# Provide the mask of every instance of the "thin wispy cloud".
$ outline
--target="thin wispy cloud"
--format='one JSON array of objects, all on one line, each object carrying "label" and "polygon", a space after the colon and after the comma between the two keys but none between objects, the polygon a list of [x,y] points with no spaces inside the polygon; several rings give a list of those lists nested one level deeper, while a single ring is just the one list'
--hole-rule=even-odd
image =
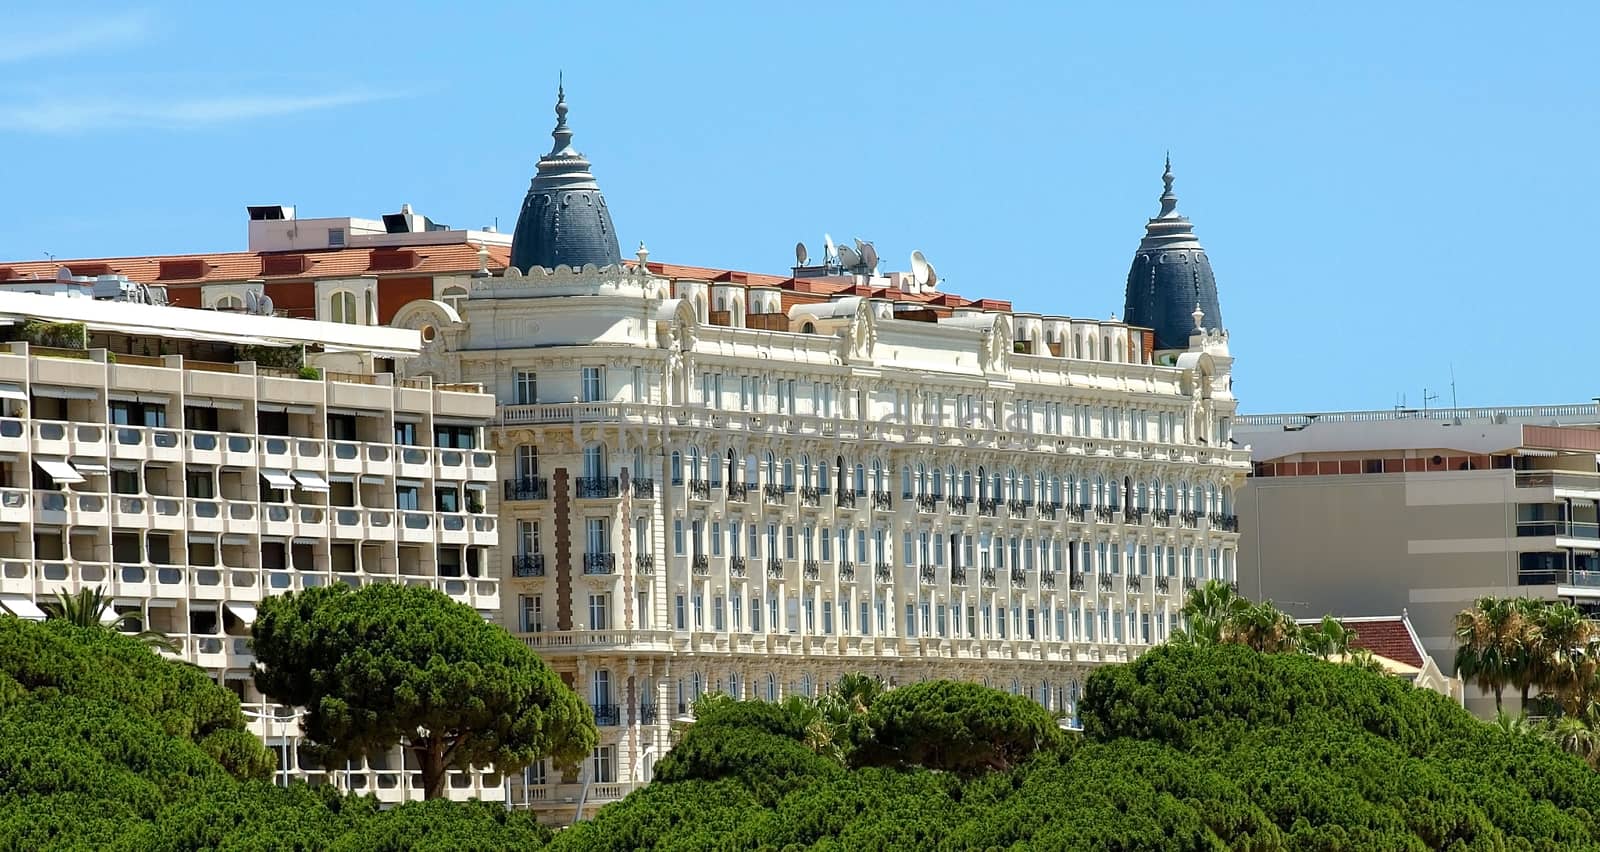
[{"label": "thin wispy cloud", "polygon": [[143,42],[153,34],[152,17],[147,11],[136,10],[101,16],[73,16],[70,25],[49,29],[41,27],[32,32],[14,30],[6,36],[0,51],[0,63],[18,62],[79,53],[96,49]]},{"label": "thin wispy cloud", "polygon": [[333,109],[401,97],[402,94],[352,90],[332,93],[297,95],[251,95],[247,94],[178,98],[172,100],[79,98],[47,98],[24,104],[0,104],[0,129],[41,133],[69,133],[93,130],[137,128],[192,129]]}]

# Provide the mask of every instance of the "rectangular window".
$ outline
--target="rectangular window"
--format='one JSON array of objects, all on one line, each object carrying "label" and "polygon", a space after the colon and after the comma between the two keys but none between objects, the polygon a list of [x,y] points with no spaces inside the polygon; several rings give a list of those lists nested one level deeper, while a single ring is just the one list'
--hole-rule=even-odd
[{"label": "rectangular window", "polygon": [[719,632],[725,630],[725,601],[719,594],[713,598],[713,607],[712,611],[713,623],[713,629]]},{"label": "rectangular window", "polygon": [[737,631],[742,630],[743,616],[743,601],[742,597],[736,594],[731,599],[730,612],[732,619],[732,630]]},{"label": "rectangular window", "polygon": [[761,608],[759,598],[753,596],[750,600],[750,629],[754,632],[760,632],[762,628],[761,625]]},{"label": "rectangular window", "polygon": [[711,555],[719,557],[723,555],[723,546],[721,525],[721,521],[713,521],[711,527]]},{"label": "rectangular window", "polygon": [[538,402],[537,383],[537,372],[530,370],[517,370],[514,376],[514,395],[515,403],[521,405],[534,404]]},{"label": "rectangular window", "polygon": [[704,599],[703,593],[697,592],[693,596],[694,626],[696,630],[703,630],[705,625]]},{"label": "rectangular window", "polygon": [[686,623],[686,602],[684,594],[677,594],[675,597],[675,628],[679,630],[685,630],[687,626]]},{"label": "rectangular window", "polygon": [[609,609],[609,594],[593,594],[589,596],[590,630],[601,631],[610,630]]},{"label": "rectangular window", "polygon": [[590,518],[586,520],[587,553],[597,554],[610,552],[610,542],[608,528],[608,518]]},{"label": "rectangular window", "polygon": [[917,637],[915,617],[915,609],[914,604],[908,603],[905,606],[905,622],[902,628],[902,633],[906,636],[912,638]]},{"label": "rectangular window", "polygon": [[833,634],[833,607],[831,602],[825,601],[822,608],[823,633],[829,635]]},{"label": "rectangular window", "polygon": [[769,598],[769,617],[768,628],[770,632],[778,632],[783,628],[780,620],[779,603],[777,597]]},{"label": "rectangular window", "polygon": [[601,746],[595,750],[592,763],[592,782],[598,784],[616,784],[615,746]]},{"label": "rectangular window", "polygon": [[605,398],[604,379],[604,368],[597,366],[586,366],[581,368],[581,402],[594,402],[601,401]]},{"label": "rectangular window", "polygon": [[684,555],[685,551],[685,538],[684,534],[683,523],[681,519],[675,519],[673,523],[673,533],[674,551],[675,555]]},{"label": "rectangular window", "polygon": [[870,635],[870,612],[869,603],[864,600],[859,604],[860,618],[859,623],[861,635]]},{"label": "rectangular window", "polygon": [[784,559],[795,559],[795,527],[787,524],[784,528]]},{"label": "rectangular window", "polygon": [[519,596],[522,619],[521,627],[524,632],[542,632],[542,597],[537,595],[531,596]]}]

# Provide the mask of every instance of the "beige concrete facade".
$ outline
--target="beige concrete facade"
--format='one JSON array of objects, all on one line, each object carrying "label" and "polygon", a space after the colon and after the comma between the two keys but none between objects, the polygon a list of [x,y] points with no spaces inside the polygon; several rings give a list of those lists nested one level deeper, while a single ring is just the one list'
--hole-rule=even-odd
[{"label": "beige concrete facade", "polygon": [[[1251,445],[1255,470],[1240,495],[1240,587],[1247,596],[1271,599],[1296,617],[1406,611],[1424,648],[1448,673],[1454,670],[1453,616],[1482,596],[1525,596],[1572,601],[1582,608],[1600,607],[1600,573],[1595,572],[1600,536],[1594,517],[1600,486],[1595,454],[1600,432],[1583,422],[1595,419],[1594,406],[1553,406],[1546,409],[1476,409],[1482,416],[1421,417],[1369,412],[1370,417],[1242,415],[1235,429],[1240,442]],[[1475,712],[1493,714],[1493,701],[1469,686],[1465,704]]]}]

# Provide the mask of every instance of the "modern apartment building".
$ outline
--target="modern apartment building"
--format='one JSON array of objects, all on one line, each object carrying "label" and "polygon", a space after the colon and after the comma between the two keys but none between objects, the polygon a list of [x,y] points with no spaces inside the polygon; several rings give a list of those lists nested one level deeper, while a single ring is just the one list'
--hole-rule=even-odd
[{"label": "modern apartment building", "polygon": [[[1235,420],[1235,437],[1251,448],[1255,469],[1240,497],[1240,582],[1245,594],[1271,599],[1300,617],[1406,611],[1424,648],[1448,673],[1454,669],[1453,616],[1482,596],[1519,596],[1566,600],[1589,612],[1600,612],[1600,477],[1596,463],[1600,442],[1600,406],[1581,404],[1524,407],[1242,415]],[[1469,685],[1466,704],[1477,713],[1493,715],[1493,700]]]},{"label": "modern apartment building", "polygon": [[[248,629],[263,596],[334,583],[406,583],[436,588],[496,619],[502,602],[494,556],[499,533],[489,505],[498,486],[495,458],[482,444],[495,401],[475,386],[438,384],[424,378],[396,380],[388,363],[414,356],[423,344],[416,331],[163,306],[150,289],[121,277],[75,278],[68,273],[48,281],[0,283],[0,396],[0,606],[21,617],[40,618],[54,594],[101,586],[117,609],[178,640],[178,657],[203,667],[240,697],[254,729],[277,754],[287,773],[396,801],[421,797],[421,784],[399,754],[330,773],[298,760],[298,717],[266,701],[251,684]],[[452,779],[451,796],[499,798],[503,784],[489,773],[468,772]]]},{"label": "modern apartment building", "polygon": [[1235,408],[1227,334],[1204,325],[1217,300],[1208,262],[1168,185],[1128,277],[1128,314],[1152,325],[1014,312],[1008,302],[944,294],[923,264],[910,273],[880,272],[869,243],[802,258],[786,276],[651,263],[642,245],[635,261],[622,261],[609,210],[585,159],[575,151],[561,100],[553,150],[541,159],[515,232],[508,270],[472,279],[467,298],[452,305],[420,299],[400,308],[392,323],[421,331],[425,350],[402,371],[490,387],[499,401],[493,432],[504,484],[492,497],[501,522],[503,619],[590,701],[603,735],[599,750],[576,774],[539,765],[512,786],[511,798],[565,821],[649,781],[654,761],[669,748],[670,720],[690,714],[695,698],[714,691],[750,698],[814,695],[853,670],[901,683],[936,677],[968,679],[1019,692],[1070,718],[1087,672],[1101,662],[1129,659],[1170,634],[1187,589],[1208,578],[1234,579],[1237,539],[1233,500],[1249,461],[1228,439]]}]

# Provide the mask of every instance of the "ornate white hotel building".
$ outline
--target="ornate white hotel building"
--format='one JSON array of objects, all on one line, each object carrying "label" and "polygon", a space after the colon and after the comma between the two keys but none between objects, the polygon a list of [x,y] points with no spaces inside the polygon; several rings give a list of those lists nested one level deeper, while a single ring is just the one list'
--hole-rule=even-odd
[{"label": "ornate white hotel building", "polygon": [[[101,587],[115,608],[176,641],[176,657],[201,666],[238,695],[255,731],[278,756],[282,773],[375,795],[387,803],[422,797],[420,777],[399,753],[331,771],[300,759],[297,715],[268,701],[252,686],[249,629],[263,596],[334,583],[403,583],[435,588],[495,619],[502,604],[497,566],[491,562],[499,534],[488,508],[497,480],[495,457],[482,443],[495,403],[479,387],[394,378],[392,361],[417,355],[422,343],[417,331],[167,306],[159,292],[116,274],[90,279],[63,272],[59,279],[14,279],[0,286],[0,399],[0,607],[20,617],[41,619],[56,593]],[[455,773],[450,796],[501,798],[503,782],[488,770]],[[304,349],[316,373],[263,364],[267,352]]]},{"label": "ornate white hotel building", "polygon": [[579,773],[536,767],[512,784],[511,797],[563,820],[619,797],[650,778],[654,761],[669,748],[670,723],[708,691],[755,699],[819,693],[846,672],[865,672],[899,684],[932,677],[974,680],[1027,695],[1069,719],[1090,668],[1135,656],[1173,631],[1186,590],[1209,578],[1234,579],[1237,536],[1232,497],[1249,468],[1249,453],[1231,442],[1231,362],[1209,265],[1168,185],[1129,274],[1126,322],[1017,313],[1005,302],[941,294],[928,272],[879,274],[870,257],[842,250],[782,277],[713,270],[621,259],[608,210],[558,104],[554,151],[540,159],[502,274],[480,273],[462,301],[411,301],[393,323],[422,331],[425,351],[402,371],[490,388],[499,401],[492,433],[504,485],[496,492],[505,622],[593,703],[603,745]]}]

